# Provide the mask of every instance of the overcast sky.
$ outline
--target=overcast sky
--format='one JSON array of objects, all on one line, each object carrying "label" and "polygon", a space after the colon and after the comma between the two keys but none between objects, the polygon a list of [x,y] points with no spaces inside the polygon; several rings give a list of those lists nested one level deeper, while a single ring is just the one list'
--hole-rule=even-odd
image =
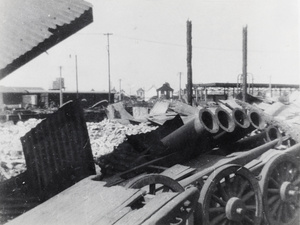
[{"label": "overcast sky", "polygon": [[137,89],[142,88],[149,89],[153,84],[158,88],[167,81],[176,92],[179,88],[179,73],[182,72],[182,87],[186,84],[187,76],[186,23],[189,19],[192,23],[192,36],[193,54],[192,59],[193,83],[224,82],[236,82],[238,75],[242,73],[242,33],[243,27],[248,26],[248,69],[250,81],[261,83],[283,83],[300,84],[299,67],[299,6],[297,0],[88,0],[93,6],[94,22],[62,42],[41,55],[0,81],[0,85],[9,86],[36,87],[50,88],[53,80],[59,76],[59,66],[62,66],[62,75],[65,79],[66,90],[76,90],[75,73],[75,53],[78,58],[79,91],[88,91],[92,89],[99,91],[108,90],[108,70],[107,37],[103,33],[114,33],[110,37],[110,56],[111,86],[118,90],[120,78],[122,89],[134,95]]}]

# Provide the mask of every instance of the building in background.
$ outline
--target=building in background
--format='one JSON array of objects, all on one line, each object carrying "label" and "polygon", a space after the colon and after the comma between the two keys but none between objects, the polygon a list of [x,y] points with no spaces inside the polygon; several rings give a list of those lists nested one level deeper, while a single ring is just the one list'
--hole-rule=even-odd
[{"label": "building in background", "polygon": [[157,97],[160,98],[164,98],[169,99],[173,97],[173,92],[174,92],[173,88],[171,88],[169,83],[167,82],[163,84],[163,86],[157,89]]},{"label": "building in background", "polygon": [[55,79],[57,80],[53,81],[52,85],[52,89],[55,90],[60,90],[60,88],[65,89],[64,80],[64,78],[59,78],[61,77],[57,78]]},{"label": "building in background", "polygon": [[[16,108],[41,108],[58,107],[60,102],[60,90],[44,90],[43,88],[35,87],[10,87],[0,86],[0,112],[5,108],[11,109]],[[64,91],[63,96],[63,103],[73,100],[78,99],[84,102],[85,107],[89,107],[100,101],[104,100],[108,100],[109,92],[103,92],[89,91],[76,93],[71,91]],[[111,96],[113,100],[114,94],[112,91]]]},{"label": "building in background", "polygon": [[143,100],[145,99],[145,90],[143,88],[139,88],[137,91],[137,97]]}]

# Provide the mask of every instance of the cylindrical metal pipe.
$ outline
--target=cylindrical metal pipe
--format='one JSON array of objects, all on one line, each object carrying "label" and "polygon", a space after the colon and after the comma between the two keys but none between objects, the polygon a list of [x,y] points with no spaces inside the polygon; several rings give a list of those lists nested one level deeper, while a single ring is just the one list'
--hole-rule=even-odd
[{"label": "cylindrical metal pipe", "polygon": [[242,151],[251,149],[261,145],[267,142],[269,142],[276,139],[279,139],[278,145],[280,145],[282,142],[282,136],[278,129],[277,128],[273,126],[270,126],[268,127],[259,133],[243,139],[241,139],[227,147],[228,148],[235,151]]},{"label": "cylindrical metal pipe", "polygon": [[213,110],[206,109],[208,108],[204,108],[199,111],[199,120],[201,124],[204,128],[205,129],[209,132],[213,134],[217,133],[219,131],[219,127],[218,122],[215,116],[212,111]]},{"label": "cylindrical metal pipe", "polygon": [[300,158],[300,143],[298,143],[296,144],[285,150],[284,149],[284,153],[286,153],[290,154],[294,156],[298,159]]},{"label": "cylindrical metal pipe", "polygon": [[260,130],[265,128],[266,126],[266,122],[258,111],[254,110],[250,110],[248,113],[249,118],[251,125],[257,129],[261,129]]},{"label": "cylindrical metal pipe", "polygon": [[232,117],[235,124],[236,125],[234,130],[230,133],[225,131],[219,133],[213,137],[215,145],[220,147],[221,146],[225,146],[234,142],[242,138],[247,134],[254,130],[254,129],[251,125],[250,127],[250,122],[248,116],[242,109],[236,108],[232,111]]},{"label": "cylindrical metal pipe", "polygon": [[211,149],[211,132],[217,132],[219,128],[214,115],[209,111],[204,110],[200,110],[199,115],[162,139],[160,140],[166,148],[166,153],[168,154],[172,152],[181,151],[184,157],[185,156],[196,154],[199,154],[206,151]]},{"label": "cylindrical metal pipe", "polygon": [[223,130],[227,132],[233,132],[235,128],[235,123],[233,119],[231,114],[227,111],[224,109],[220,107],[219,107],[215,110],[215,114],[218,124],[222,130]]},{"label": "cylindrical metal pipe", "polygon": [[233,119],[237,126],[243,128],[248,128],[250,125],[250,121],[246,113],[240,108],[234,108],[232,112]]}]

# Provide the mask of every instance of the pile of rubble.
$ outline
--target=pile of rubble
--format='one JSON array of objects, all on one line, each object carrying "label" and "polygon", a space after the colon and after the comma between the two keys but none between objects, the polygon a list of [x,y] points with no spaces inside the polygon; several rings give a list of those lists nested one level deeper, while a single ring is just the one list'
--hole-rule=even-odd
[{"label": "pile of rubble", "polygon": [[158,126],[151,126],[147,123],[144,122],[137,125],[128,124],[126,125],[122,124],[115,120],[104,119],[103,121],[99,122],[88,122],[87,127],[90,139],[93,155],[95,159],[99,157],[110,153],[119,145],[126,140],[126,136],[139,134],[142,133],[146,133],[156,129]]},{"label": "pile of rubble", "polygon": [[24,122],[20,121],[16,124],[10,121],[11,122],[0,123],[0,159],[0,181],[8,179],[21,173],[26,170],[26,166],[25,159],[23,154],[22,145],[20,139],[20,137],[24,136],[27,132],[33,128],[43,120],[36,119],[30,119]]},{"label": "pile of rubble", "polygon": [[[0,181],[9,179],[25,171],[26,169],[26,165],[21,142],[19,139],[43,120],[37,119],[30,119],[24,122],[20,121],[16,124],[12,122],[7,122],[0,124]],[[111,152],[120,144],[126,140],[126,136],[149,132],[156,129],[156,126],[150,126],[149,123],[144,122],[136,125],[129,124],[125,125],[120,123],[116,120],[106,119],[97,123],[87,123],[87,127],[94,158],[96,159]]]}]

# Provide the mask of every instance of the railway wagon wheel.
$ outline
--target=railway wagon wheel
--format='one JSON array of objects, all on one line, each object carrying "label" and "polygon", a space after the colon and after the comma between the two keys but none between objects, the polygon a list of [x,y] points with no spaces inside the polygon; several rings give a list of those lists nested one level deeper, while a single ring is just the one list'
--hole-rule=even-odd
[{"label": "railway wagon wheel", "polygon": [[261,181],[259,182],[262,192],[263,203],[266,223],[273,225],[286,225],[299,224],[300,204],[300,167],[299,163],[296,159],[289,155],[285,154],[281,154],[272,158],[266,164],[263,168],[261,172]]},{"label": "railway wagon wheel", "polygon": [[129,182],[127,183],[125,187],[138,189],[143,188],[147,186],[149,186],[149,191],[146,193],[150,194],[155,195],[157,191],[162,191],[167,192],[165,191],[179,192],[183,192],[184,188],[176,181],[169,177],[163,175],[157,174],[147,174],[135,178]]},{"label": "railway wagon wheel", "polygon": [[242,225],[251,224],[260,224],[262,219],[262,200],[258,182],[248,169],[240,166],[231,164],[223,166],[215,170],[207,179],[201,191],[199,201],[202,207],[202,224],[216,225],[220,224],[233,225],[244,224]]}]

